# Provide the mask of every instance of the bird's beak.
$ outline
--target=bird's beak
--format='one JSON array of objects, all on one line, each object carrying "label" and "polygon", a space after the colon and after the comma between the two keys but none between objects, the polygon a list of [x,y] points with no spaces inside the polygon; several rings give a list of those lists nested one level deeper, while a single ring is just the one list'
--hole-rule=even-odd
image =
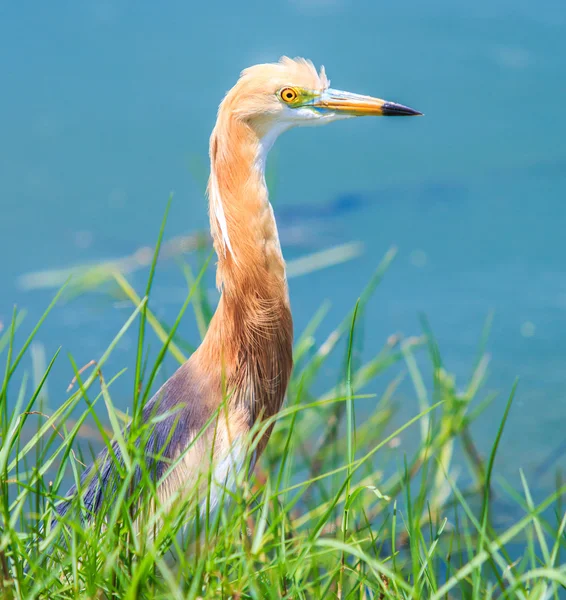
[{"label": "bird's beak", "polygon": [[352,116],[420,116],[422,113],[403,105],[368,96],[337,90],[329,88],[316,97],[312,103],[315,108],[325,111],[331,111],[340,114]]}]

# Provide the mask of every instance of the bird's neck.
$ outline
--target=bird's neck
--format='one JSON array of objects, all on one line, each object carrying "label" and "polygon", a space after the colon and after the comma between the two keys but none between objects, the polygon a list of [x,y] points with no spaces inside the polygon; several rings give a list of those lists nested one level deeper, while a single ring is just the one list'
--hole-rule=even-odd
[{"label": "bird's neck", "polygon": [[273,140],[269,134],[261,137],[247,124],[233,117],[221,115],[212,134],[210,144],[211,172],[208,190],[211,227],[214,244],[218,257],[218,283],[227,299],[237,298],[251,289],[253,293],[261,293],[267,279],[274,287],[269,292],[287,297],[285,266],[280,246],[277,228],[269,198],[264,174],[266,157]]},{"label": "bird's neck", "polygon": [[284,262],[273,212],[269,200],[264,174],[265,158],[273,139],[262,138],[249,126],[230,115],[223,117],[221,112],[210,142],[211,172],[208,191],[212,237],[218,257],[217,283],[221,291],[221,299],[202,347],[202,356],[209,365],[222,363],[227,380],[232,380],[234,387],[255,398],[256,406],[252,412],[262,411],[266,416],[277,412],[282,402],[292,365],[292,324]]}]

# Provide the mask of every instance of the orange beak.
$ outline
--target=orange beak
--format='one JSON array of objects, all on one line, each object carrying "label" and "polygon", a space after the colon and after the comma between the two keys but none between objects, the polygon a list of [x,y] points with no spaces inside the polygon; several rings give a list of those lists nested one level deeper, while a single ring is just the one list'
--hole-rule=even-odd
[{"label": "orange beak", "polygon": [[403,105],[368,96],[328,88],[318,97],[313,100],[312,106],[322,111],[330,111],[347,115],[356,116],[421,116],[423,113]]}]

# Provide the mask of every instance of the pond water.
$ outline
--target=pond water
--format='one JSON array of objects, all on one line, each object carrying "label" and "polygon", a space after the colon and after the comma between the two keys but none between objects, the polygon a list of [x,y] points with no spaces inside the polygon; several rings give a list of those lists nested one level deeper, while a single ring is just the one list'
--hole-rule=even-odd
[{"label": "pond water", "polygon": [[[552,487],[554,469],[563,464],[566,372],[566,110],[566,11],[562,0],[482,0],[472,3],[408,1],[402,7],[364,0],[287,0],[279,2],[136,3],[125,0],[22,2],[0,4],[0,257],[0,322],[7,326],[14,303],[29,310],[24,331],[41,315],[54,291],[22,289],[21,274],[125,255],[154,242],[170,190],[176,191],[166,237],[207,228],[204,188],[208,139],[219,102],[242,68],[287,54],[305,56],[325,66],[335,87],[402,102],[427,114],[421,119],[358,119],[318,129],[295,130],[279,139],[269,162],[276,179],[274,199],[281,221],[285,254],[289,259],[342,242],[361,241],[365,250],[358,259],[290,281],[296,329],[299,333],[325,298],[333,302],[319,339],[350,309],[385,251],[393,245],[400,251],[365,316],[365,352],[369,358],[392,333],[421,334],[418,313],[426,314],[438,339],[446,365],[462,386],[471,370],[486,317],[494,310],[488,389],[500,390],[499,398],[473,429],[481,451],[488,452],[515,377],[521,380],[496,466],[501,474],[514,481],[521,466],[539,491]],[[127,316],[102,295],[91,294],[55,309],[38,337],[48,357],[60,346],[82,364],[101,353]],[[185,295],[185,283],[174,263],[161,266],[152,307],[171,322]],[[59,403],[73,371],[62,356],[49,383],[49,406]],[[113,358],[113,369],[133,364],[134,331]],[[125,410],[130,404],[130,383],[118,383],[115,401]],[[416,413],[417,400],[409,392],[399,410],[399,420]],[[191,317],[182,326],[183,337],[198,341]],[[133,278],[141,290],[144,272]],[[377,393],[385,387],[386,380],[375,383]],[[419,364],[431,371],[424,354]]]}]

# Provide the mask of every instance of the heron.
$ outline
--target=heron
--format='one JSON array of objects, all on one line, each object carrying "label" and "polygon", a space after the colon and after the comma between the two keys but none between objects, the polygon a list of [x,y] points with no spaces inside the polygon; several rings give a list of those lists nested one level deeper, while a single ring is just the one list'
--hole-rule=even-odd
[{"label": "heron", "polygon": [[[190,357],[162,386],[142,410],[142,422],[158,416],[145,443],[145,460],[156,481],[158,499],[164,503],[176,494],[187,494],[196,487],[204,470],[211,469],[216,482],[225,483],[246,467],[250,473],[267,444],[273,426],[266,427],[252,445],[249,434],[257,424],[276,417],[282,406],[293,365],[293,325],[284,260],[264,175],[267,155],[279,135],[295,126],[314,126],[359,116],[414,116],[422,113],[400,104],[331,88],[323,66],[318,72],[310,60],[282,57],[278,62],[252,66],[242,71],[236,84],[227,92],[218,109],[217,120],[210,138],[210,175],[207,191],[212,239],[217,258],[217,283],[220,299],[202,343]],[[80,488],[84,505],[91,516],[96,515],[114,487],[117,466],[123,461],[119,445],[115,440],[83,474]],[[77,491],[74,487],[57,509],[59,515],[66,514]],[[210,509],[219,503],[220,491],[211,490]]]}]

